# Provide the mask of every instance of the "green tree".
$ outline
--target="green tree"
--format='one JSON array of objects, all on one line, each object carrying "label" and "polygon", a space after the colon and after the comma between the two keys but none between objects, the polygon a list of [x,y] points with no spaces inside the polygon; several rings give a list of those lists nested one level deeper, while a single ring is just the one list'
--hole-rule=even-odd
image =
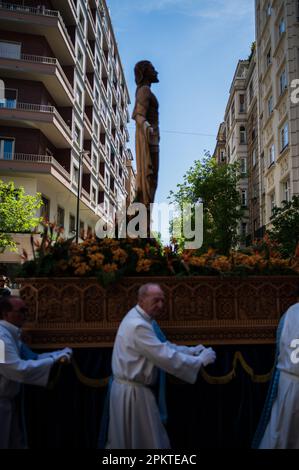
[{"label": "green tree", "polygon": [[184,177],[184,180],[182,184],[177,185],[178,191],[170,193],[170,199],[180,207],[187,202],[194,204],[198,202],[203,202],[203,245],[201,249],[202,253],[210,247],[215,248],[219,253],[227,255],[232,247],[236,244],[238,240],[237,229],[243,214],[241,206],[241,201],[240,194],[237,188],[240,177],[239,164],[228,164],[218,165],[214,158],[213,159],[207,151],[202,161],[195,161],[193,165]]},{"label": "green tree", "polygon": [[293,256],[299,241],[299,196],[294,196],[292,200],[288,202],[283,200],[282,207],[274,207],[272,216],[270,220],[272,225],[271,229],[267,230],[271,239],[280,245],[280,249],[283,256],[288,257]]},{"label": "green tree", "polygon": [[36,217],[36,212],[42,205],[41,195],[38,192],[35,196],[27,195],[23,187],[16,188],[13,182],[6,183],[0,180],[0,250],[3,251],[8,248],[12,251],[16,251],[17,245],[11,234],[14,233],[28,233],[41,222],[41,218]]}]

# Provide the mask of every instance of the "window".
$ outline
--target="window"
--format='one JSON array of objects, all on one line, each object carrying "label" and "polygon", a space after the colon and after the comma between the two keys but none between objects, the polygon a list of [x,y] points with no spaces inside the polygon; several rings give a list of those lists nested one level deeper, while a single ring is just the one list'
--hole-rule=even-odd
[{"label": "window", "polygon": [[0,41],[0,57],[4,58],[15,59],[20,59],[21,57],[21,44],[19,43],[8,42],[4,41]]},{"label": "window", "polygon": [[111,120],[107,115],[107,128],[110,135],[111,133]]},{"label": "window", "polygon": [[272,193],[270,196],[270,207],[271,215],[273,215],[276,204],[275,203],[275,193]]},{"label": "window", "polygon": [[75,216],[71,214],[70,213],[69,222],[69,232],[71,233],[76,231],[76,225]]},{"label": "window", "polygon": [[268,100],[268,116],[270,116],[272,114],[273,110],[273,96],[271,95]]},{"label": "window", "polygon": [[283,200],[289,202],[290,200],[290,184],[289,180],[286,180],[283,184]]},{"label": "window", "polygon": [[241,95],[239,95],[239,109],[240,113],[244,113],[245,111],[245,95],[243,94]]},{"label": "window", "polygon": [[240,129],[240,144],[246,144],[246,130],[244,126],[241,126]]},{"label": "window", "polygon": [[99,137],[99,127],[98,123],[94,118],[93,127],[94,135],[96,139],[97,141]]},{"label": "window", "polygon": [[85,19],[81,9],[80,8],[79,15],[79,24],[82,30],[83,34],[85,33]]},{"label": "window", "polygon": [[107,188],[110,186],[110,180],[109,173],[107,172],[105,172],[105,184]]},{"label": "window", "polygon": [[62,207],[58,206],[57,209],[57,225],[60,227],[64,227],[65,210]]},{"label": "window", "polygon": [[6,160],[12,160],[14,153],[14,143],[15,143],[14,139],[6,138],[1,138],[0,141],[0,158]]},{"label": "window", "polygon": [[5,108],[14,109],[16,108],[17,100],[17,91],[18,90],[14,89],[5,88],[5,83],[4,86],[4,94],[3,91],[3,83],[1,92],[2,91],[0,99],[0,108]]},{"label": "window", "polygon": [[275,147],[274,143],[270,146],[269,151],[269,166],[271,166],[275,161]]},{"label": "window", "polygon": [[225,162],[225,154],[224,150],[221,150],[220,153],[220,160],[221,162]]},{"label": "window", "polygon": [[247,159],[245,158],[241,158],[241,174],[243,175],[247,173]]},{"label": "window", "polygon": [[97,88],[95,88],[95,100],[94,102],[96,106],[99,106],[100,101],[100,97],[99,92]]},{"label": "window", "polygon": [[247,189],[242,189],[241,192],[241,201],[242,207],[247,207]]},{"label": "window", "polygon": [[249,86],[249,102],[251,102],[253,98],[254,93],[253,86],[253,82],[252,80]]},{"label": "window", "polygon": [[96,155],[93,153],[92,154],[92,166],[96,171],[97,167],[97,160],[98,160]]},{"label": "window", "polygon": [[288,127],[288,123],[286,123],[281,130],[280,135],[281,133],[281,151],[282,151],[288,146],[289,142]]},{"label": "window", "polygon": [[76,100],[82,110],[83,99],[83,95],[82,91],[79,87],[77,83],[76,88]]},{"label": "window", "polygon": [[92,186],[92,192],[91,196],[92,198],[92,202],[96,203],[96,188]]},{"label": "window", "polygon": [[42,201],[43,205],[41,207],[40,211],[40,215],[44,221],[49,221],[50,217],[50,200],[44,196],[42,196]]},{"label": "window", "polygon": [[80,219],[79,226],[79,230],[80,238],[83,239],[84,237],[84,222],[81,220]]},{"label": "window", "polygon": [[241,235],[244,239],[246,237],[247,233],[247,223],[245,222],[244,221],[241,225]]},{"label": "window", "polygon": [[78,45],[77,55],[77,59],[82,71],[83,71],[84,65],[84,58],[83,53],[79,46]]},{"label": "window", "polygon": [[270,64],[271,66],[272,60],[271,51],[271,47],[268,51],[267,55],[266,56],[266,66],[267,68]]},{"label": "window", "polygon": [[78,146],[80,147],[81,145],[81,132],[78,126],[76,125],[75,124],[74,131],[74,139]]},{"label": "window", "polygon": [[280,94],[282,94],[287,87],[287,80],[286,69],[284,69],[280,76],[279,80]]},{"label": "window", "polygon": [[280,37],[283,33],[285,33],[286,30],[285,19],[283,18],[282,17],[279,23],[279,33]]},{"label": "window", "polygon": [[74,182],[77,186],[78,185],[79,179],[79,169],[77,167],[73,166],[73,184]]},{"label": "window", "polygon": [[252,155],[252,164],[254,168],[257,162],[256,155],[256,151],[254,148]]},{"label": "window", "polygon": [[272,7],[270,1],[267,5],[266,10],[267,17],[270,17],[272,14]]},{"label": "window", "polygon": [[234,120],[235,116],[235,103],[232,104],[231,112],[232,122]]}]

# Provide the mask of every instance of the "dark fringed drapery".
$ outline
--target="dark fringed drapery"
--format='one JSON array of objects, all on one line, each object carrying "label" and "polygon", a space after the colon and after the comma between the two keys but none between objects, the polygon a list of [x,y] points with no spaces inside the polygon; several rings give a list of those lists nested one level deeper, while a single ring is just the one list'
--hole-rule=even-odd
[{"label": "dark fringed drapery", "polygon": [[[215,347],[217,354],[217,362],[206,368],[207,377],[199,376],[196,385],[186,384],[172,377],[167,377],[168,431],[173,449],[186,448],[249,448],[260,416],[266,395],[268,384],[263,376],[269,373],[273,367],[275,350],[274,345],[242,346],[231,346]],[[111,374],[111,349],[76,349],[74,353],[75,363],[78,367],[77,373],[72,365],[63,366],[53,371],[50,388],[46,389],[30,386],[25,386],[25,407],[29,448],[96,448],[100,422],[106,390],[104,386],[91,386],[95,382],[86,380],[84,385],[84,378],[103,379]],[[244,361],[235,361],[235,374],[228,375],[232,370],[236,352],[240,352]],[[255,376],[250,375],[248,366],[253,370]],[[216,376],[217,380],[207,380]],[[77,377],[80,370],[81,378]]]}]

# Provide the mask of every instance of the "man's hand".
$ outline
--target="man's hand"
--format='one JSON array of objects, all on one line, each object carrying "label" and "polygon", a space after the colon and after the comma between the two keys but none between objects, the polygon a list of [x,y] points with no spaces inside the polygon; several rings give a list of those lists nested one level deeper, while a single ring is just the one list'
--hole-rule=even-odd
[{"label": "man's hand", "polygon": [[68,363],[72,360],[71,359],[73,353],[72,349],[68,348],[64,348],[63,350],[58,351],[54,351],[51,355],[54,360],[55,364],[57,362],[64,363]]},{"label": "man's hand", "polygon": [[196,346],[190,348],[193,355],[195,356],[199,356],[202,352],[203,350],[204,352],[205,348],[203,345],[200,344]]},{"label": "man's hand", "polygon": [[216,355],[215,351],[211,348],[207,348],[202,351],[199,357],[199,359],[201,363],[204,367],[208,365],[209,364],[214,363],[216,359]]}]

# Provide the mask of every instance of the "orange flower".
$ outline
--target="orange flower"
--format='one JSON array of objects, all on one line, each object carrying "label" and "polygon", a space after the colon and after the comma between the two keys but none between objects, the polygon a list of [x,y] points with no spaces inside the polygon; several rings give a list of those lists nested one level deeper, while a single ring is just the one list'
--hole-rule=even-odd
[{"label": "orange flower", "polygon": [[118,270],[118,268],[116,264],[114,263],[108,263],[102,266],[104,267],[102,268],[104,272],[108,273],[110,272],[114,272]]},{"label": "orange flower", "polygon": [[148,272],[150,269],[152,265],[152,261],[147,259],[141,259],[143,260],[139,260],[136,267],[136,271],[139,272]]},{"label": "orange flower", "polygon": [[128,257],[128,255],[123,249],[119,248],[114,251],[113,252],[113,260],[115,261],[119,261],[121,265],[122,264],[126,264],[125,263]]},{"label": "orange flower", "polygon": [[90,272],[91,268],[86,264],[88,263],[81,263],[77,268],[74,273],[76,275],[82,276],[89,272]]}]

